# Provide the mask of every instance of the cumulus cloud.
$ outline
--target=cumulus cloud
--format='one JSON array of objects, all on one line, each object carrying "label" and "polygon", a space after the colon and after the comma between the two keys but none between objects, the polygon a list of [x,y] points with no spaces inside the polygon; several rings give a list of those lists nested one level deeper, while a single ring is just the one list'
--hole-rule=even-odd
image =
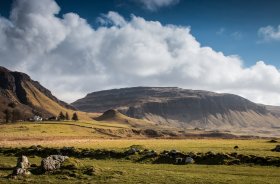
[{"label": "cumulus cloud", "polygon": [[144,8],[151,11],[155,11],[163,7],[171,6],[179,3],[180,0],[139,0],[135,1],[143,5]]},{"label": "cumulus cloud", "polygon": [[116,12],[110,12],[99,17],[100,26],[95,29],[90,26],[85,19],[74,13],[63,14],[62,18],[58,17],[59,7],[53,0],[18,0],[14,5],[10,18],[0,17],[0,50],[1,64],[14,70],[19,70],[27,73],[51,90],[60,98],[69,102],[73,101],[91,91],[121,87],[144,86],[176,86],[184,88],[201,89],[222,92],[228,92],[238,94],[257,102],[280,105],[280,72],[275,66],[267,65],[263,60],[250,67],[243,67],[243,62],[237,55],[227,56],[208,47],[202,47],[192,34],[189,27],[170,25],[164,25],[156,21],[148,21],[140,17],[132,15],[130,19],[126,20]]},{"label": "cumulus cloud", "polygon": [[275,28],[271,26],[262,27],[258,30],[258,34],[264,42],[265,41],[271,41],[275,40],[276,41],[280,41],[280,24],[279,26]]}]

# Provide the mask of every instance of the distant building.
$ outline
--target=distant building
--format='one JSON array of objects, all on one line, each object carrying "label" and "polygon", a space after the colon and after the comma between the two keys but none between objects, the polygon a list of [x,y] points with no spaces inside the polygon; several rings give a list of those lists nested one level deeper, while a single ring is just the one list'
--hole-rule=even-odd
[{"label": "distant building", "polygon": [[36,115],[33,117],[33,121],[42,121],[44,119],[41,117]]}]

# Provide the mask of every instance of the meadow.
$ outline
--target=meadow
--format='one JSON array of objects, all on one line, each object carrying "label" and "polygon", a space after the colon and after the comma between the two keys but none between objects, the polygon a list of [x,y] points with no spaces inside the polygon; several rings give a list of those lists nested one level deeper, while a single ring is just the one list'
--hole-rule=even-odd
[{"label": "meadow", "polygon": [[[79,160],[83,166],[94,166],[97,171],[93,176],[77,174],[71,175],[69,177],[68,173],[33,175],[25,178],[17,179],[10,179],[6,177],[13,171],[10,168],[16,164],[16,157],[0,156],[1,167],[6,169],[0,169],[0,183],[56,183],[60,182],[67,183],[140,183],[211,183],[215,184],[218,183],[258,183],[263,184],[265,183],[278,184],[280,178],[279,171],[280,169],[276,167],[260,166],[232,165],[233,166],[217,165],[181,165],[159,164],[151,164],[135,163],[124,160],[105,160],[83,159]],[[40,158],[34,157],[36,158],[30,158],[30,163],[40,164]]]},{"label": "meadow", "polygon": [[[115,150],[119,151],[124,150],[133,145],[139,145],[149,150],[154,150],[159,153],[165,150],[178,150],[184,152],[205,153],[210,151],[217,153],[234,153],[246,155],[255,155],[264,157],[269,156],[280,157],[280,152],[270,151],[280,142],[274,143],[270,143],[268,139],[167,139],[129,138],[130,137],[119,138],[113,137],[106,133],[95,131],[101,129],[105,129],[109,131],[122,130],[129,128],[125,125],[116,123],[84,122],[49,122],[43,123],[23,122],[21,123],[0,125],[1,131],[0,148],[15,148],[28,147],[34,145],[53,148],[72,147],[84,149],[88,148],[97,150],[98,149]],[[32,175],[25,178],[13,179],[6,177],[11,173],[13,168],[16,164],[17,157],[14,155],[0,154],[0,183],[56,183],[60,182],[67,183],[214,183],[279,183],[280,179],[280,168],[276,166],[265,166],[248,164],[232,165],[210,165],[196,164],[182,165],[168,164],[142,163],[127,159],[118,159],[110,158],[106,159],[84,158],[76,158],[80,164],[80,170],[52,174]],[[84,167],[94,166],[96,172],[92,175],[80,174]],[[40,165],[41,157],[33,155],[28,157],[32,164]],[[238,145],[238,149],[233,148]]]}]

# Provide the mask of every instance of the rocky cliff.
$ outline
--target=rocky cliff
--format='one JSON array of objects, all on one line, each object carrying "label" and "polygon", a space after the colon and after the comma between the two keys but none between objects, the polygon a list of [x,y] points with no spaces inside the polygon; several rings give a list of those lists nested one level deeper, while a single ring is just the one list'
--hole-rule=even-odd
[{"label": "rocky cliff", "polygon": [[198,128],[207,128],[212,129],[221,128],[230,129],[228,128],[259,127],[280,127],[279,118],[263,105],[259,105],[239,96],[231,94],[221,94],[207,91],[195,90],[189,90],[173,87],[136,87],[134,88],[129,88],[117,89],[95,92],[89,94],[84,98],[76,101],[72,105],[80,110],[90,112],[103,112],[109,109],[115,109],[130,117],[144,119],[155,122],[159,125],[170,125],[179,127]]}]

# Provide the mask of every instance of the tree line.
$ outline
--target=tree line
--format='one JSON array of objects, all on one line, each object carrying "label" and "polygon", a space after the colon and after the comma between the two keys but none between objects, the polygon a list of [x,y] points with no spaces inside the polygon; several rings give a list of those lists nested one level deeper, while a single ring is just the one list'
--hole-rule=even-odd
[{"label": "tree line", "polygon": [[[65,113],[65,114],[61,111],[58,116],[58,120],[70,120],[70,118],[68,112]],[[76,121],[78,121],[79,120],[78,115],[75,111],[72,116],[71,120]]]},{"label": "tree line", "polygon": [[13,110],[9,109],[5,109],[3,112],[5,116],[5,121],[6,123],[11,122],[15,122],[21,119],[22,117],[20,110],[16,109],[11,109]]}]

